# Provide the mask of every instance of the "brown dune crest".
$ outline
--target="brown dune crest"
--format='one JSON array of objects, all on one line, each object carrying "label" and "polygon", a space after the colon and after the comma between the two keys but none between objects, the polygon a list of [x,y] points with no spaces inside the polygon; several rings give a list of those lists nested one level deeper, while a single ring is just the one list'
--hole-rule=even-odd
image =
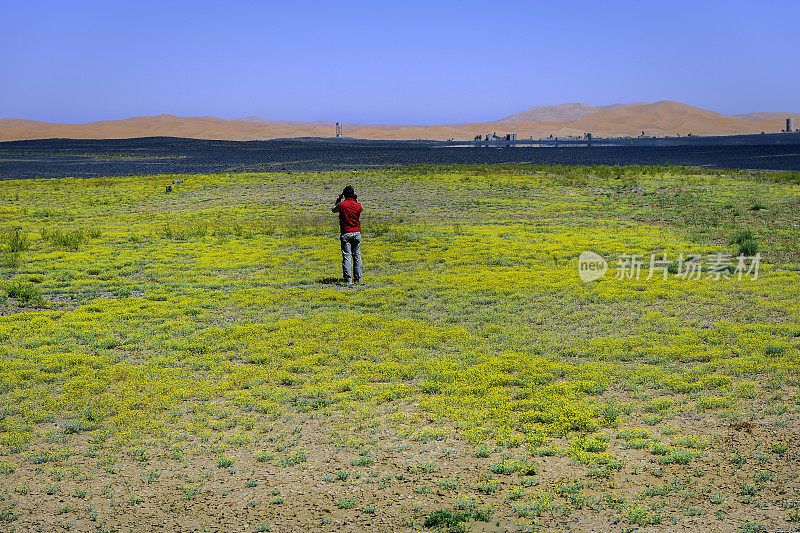
[{"label": "brown dune crest", "polygon": [[[438,125],[344,124],[346,137],[366,139],[389,139],[472,140],[475,135],[495,132],[499,134],[516,133],[518,138],[581,135],[588,132],[596,136],[637,136],[644,132],[649,136],[753,134],[763,132],[780,132],[785,126],[785,117],[792,116],[800,125],[800,115],[789,113],[755,113],[740,115],[727,115],[672,101],[662,101],[654,103],[617,104],[606,106],[590,106],[578,103],[536,107],[493,122]],[[0,119],[0,141],[54,138],[103,139],[162,136],[228,140],[260,140],[293,137],[334,137],[335,124],[327,121],[304,122],[271,120],[260,117],[249,117],[231,120],[212,117],[182,117],[163,114],[77,124],[48,123],[16,118]]]}]

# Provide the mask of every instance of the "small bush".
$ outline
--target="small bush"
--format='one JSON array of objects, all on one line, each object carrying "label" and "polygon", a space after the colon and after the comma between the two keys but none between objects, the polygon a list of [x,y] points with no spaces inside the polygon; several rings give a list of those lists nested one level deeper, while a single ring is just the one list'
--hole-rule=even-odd
[{"label": "small bush", "polygon": [[5,237],[5,247],[7,252],[11,254],[17,253],[25,251],[29,248],[29,242],[26,234],[22,232],[19,228],[16,228],[8,232]]},{"label": "small bush", "polygon": [[274,454],[270,452],[265,451],[261,451],[256,454],[256,460],[259,462],[266,462],[271,460],[274,458]]},{"label": "small bush", "polygon": [[439,428],[425,427],[412,435],[412,439],[427,443],[433,441],[438,441],[445,440],[449,433],[444,429]]},{"label": "small bush", "polygon": [[431,462],[420,462],[414,467],[410,467],[410,470],[413,472],[432,473],[436,468],[436,464]]},{"label": "small bush", "polygon": [[438,481],[438,486],[444,490],[453,490],[457,488],[460,482],[459,476],[458,476],[453,479],[448,479]]},{"label": "small bush", "polygon": [[486,494],[492,494],[496,492],[499,487],[498,483],[491,481],[488,481],[477,484],[477,490]]},{"label": "small bush", "polygon": [[6,290],[7,296],[18,299],[20,306],[27,306],[44,307],[45,303],[40,289],[36,284],[28,283],[23,283],[20,281],[14,281]]},{"label": "small bush", "polygon": [[354,459],[350,461],[351,466],[368,466],[374,463],[374,459],[370,457],[359,457],[358,459]]},{"label": "small bush", "polygon": [[468,522],[472,517],[472,513],[468,512],[459,512],[455,513],[449,510],[438,510],[427,516],[424,522],[424,527],[429,528],[440,528],[455,529],[457,530],[462,522]]},{"label": "small bush", "polygon": [[350,509],[354,507],[355,507],[355,501],[352,499],[339,498],[336,503],[336,506],[342,509]]},{"label": "small bush", "polygon": [[661,523],[662,519],[660,515],[654,513],[649,509],[640,505],[630,505],[626,510],[626,516],[631,523],[642,526],[657,525]]},{"label": "small bush", "polygon": [[730,244],[737,245],[738,250],[736,255],[742,255],[750,257],[755,256],[758,251],[758,244],[756,238],[750,229],[740,229],[731,239]]},{"label": "small bush", "polygon": [[48,240],[55,246],[73,251],[77,251],[81,243],[85,240],[86,236],[83,229],[79,228],[64,232],[60,229],[52,230],[54,231],[48,233]]},{"label": "small bush", "polygon": [[503,461],[491,465],[490,469],[493,473],[498,474],[510,474],[516,472],[520,470],[520,466],[519,462],[513,461]]},{"label": "small bush", "polygon": [[763,351],[765,356],[770,357],[777,357],[782,355],[785,353],[785,349],[783,346],[771,345],[766,345]]},{"label": "small bush", "polygon": [[217,462],[217,466],[220,468],[224,468],[232,466],[234,464],[235,460],[234,458],[229,456],[223,455],[222,455],[218,458]]},{"label": "small bush", "polygon": [[751,522],[747,521],[740,525],[740,531],[743,533],[757,533],[766,532],[767,530],[763,524],[755,522]]},{"label": "small bush", "polygon": [[759,471],[755,476],[755,481],[758,483],[763,483],[775,480],[775,473],[771,471]]},{"label": "small bush", "polygon": [[786,444],[782,443],[774,443],[771,445],[771,449],[772,453],[776,453],[777,454],[782,455],[788,450],[788,446]]},{"label": "small bush", "polygon": [[11,269],[16,269],[20,267],[21,261],[21,256],[19,252],[6,252],[3,256],[2,262],[2,266]]},{"label": "small bush", "polygon": [[308,457],[308,452],[303,449],[298,449],[278,459],[277,463],[279,467],[280,466],[289,467],[306,461]]},{"label": "small bush", "polygon": [[758,491],[758,487],[745,483],[744,483],[740,485],[740,494],[743,495],[756,495]]}]

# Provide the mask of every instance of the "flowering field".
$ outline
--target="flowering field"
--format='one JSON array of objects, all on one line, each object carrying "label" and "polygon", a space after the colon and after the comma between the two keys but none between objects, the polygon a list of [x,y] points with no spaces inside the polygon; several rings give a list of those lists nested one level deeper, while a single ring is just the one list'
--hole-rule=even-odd
[{"label": "flowering field", "polygon": [[[683,169],[508,166],[393,170],[339,174],[234,174],[0,181],[0,227],[3,231],[0,307],[0,528],[18,531],[242,531],[371,530],[772,531],[800,521],[800,365],[800,185],[796,174],[696,173]],[[353,183],[362,203],[364,284],[341,287],[337,222],[329,207],[344,184]],[[606,276],[587,284],[578,277],[578,256],[590,250],[609,261]],[[680,256],[732,257],[731,267],[686,274]],[[760,257],[759,271],[736,276],[738,253]],[[623,271],[622,255],[642,257],[642,272]],[[651,257],[665,255],[670,266],[648,278]]]}]

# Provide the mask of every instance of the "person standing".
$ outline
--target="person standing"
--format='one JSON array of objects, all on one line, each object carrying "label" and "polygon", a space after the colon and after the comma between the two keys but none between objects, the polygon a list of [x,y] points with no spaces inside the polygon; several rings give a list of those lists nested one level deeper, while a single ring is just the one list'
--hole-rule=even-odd
[{"label": "person standing", "polygon": [[362,208],[361,204],[356,201],[357,196],[352,186],[348,185],[338,197],[331,212],[338,212],[339,216],[340,234],[342,257],[343,279],[349,285],[360,282],[362,277],[362,273],[360,219]]}]

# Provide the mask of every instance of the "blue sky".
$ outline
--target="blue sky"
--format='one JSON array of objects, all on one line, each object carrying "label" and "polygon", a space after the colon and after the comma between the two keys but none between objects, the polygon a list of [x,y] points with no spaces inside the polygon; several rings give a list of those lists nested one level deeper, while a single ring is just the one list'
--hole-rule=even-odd
[{"label": "blue sky", "polygon": [[300,2],[232,1],[31,1],[5,3],[0,21],[0,116],[58,122],[83,122],[163,113],[228,118],[257,115],[274,119],[433,124],[494,120],[534,106],[577,101],[597,105],[622,102],[674,100],[725,113],[800,111],[799,29],[800,1],[597,1],[548,2],[496,0],[479,2],[351,1]]}]

